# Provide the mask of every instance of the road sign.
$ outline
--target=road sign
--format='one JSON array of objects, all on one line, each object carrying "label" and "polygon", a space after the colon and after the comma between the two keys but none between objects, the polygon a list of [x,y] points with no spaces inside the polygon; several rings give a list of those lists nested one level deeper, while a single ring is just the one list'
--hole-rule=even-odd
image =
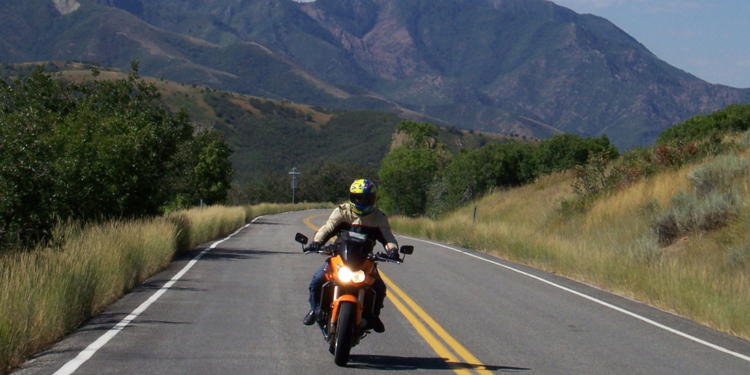
[{"label": "road sign", "polygon": [[292,197],[292,202],[294,205],[295,201],[295,190],[297,189],[298,185],[297,176],[301,174],[301,173],[296,167],[292,167],[294,168],[287,174],[290,174],[292,179],[291,181]]}]

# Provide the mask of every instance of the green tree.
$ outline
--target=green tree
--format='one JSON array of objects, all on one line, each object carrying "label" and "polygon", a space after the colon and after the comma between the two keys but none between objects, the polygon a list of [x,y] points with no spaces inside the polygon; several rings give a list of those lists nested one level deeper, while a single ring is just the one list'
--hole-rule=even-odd
[{"label": "green tree", "polygon": [[583,138],[579,136],[570,134],[564,134],[562,135],[556,135],[540,142],[538,153],[540,173],[544,174],[554,172],[570,169],[577,165],[582,165],[586,163],[590,153],[600,154],[604,152],[607,154],[610,160],[616,158],[619,154],[616,148],[611,143],[606,135],[599,138],[593,138],[589,137]]},{"label": "green tree", "polygon": [[[158,103],[159,95],[155,87],[138,79],[136,61],[128,78],[69,84],[54,80],[40,67],[29,76],[18,80],[12,84],[0,83],[0,228],[0,245],[16,242],[34,241],[49,235],[57,219],[94,220],[116,217],[134,217],[157,214],[162,206],[180,192],[179,185],[173,183],[177,163],[174,159],[193,142],[193,128],[184,110],[173,115]],[[206,146],[194,153],[199,156],[192,166],[200,172],[193,175],[191,184],[198,184],[195,178],[216,178],[220,186],[205,185],[214,200],[221,198],[221,190],[230,187],[227,178],[228,152],[216,136],[211,136]]]},{"label": "green tree", "polygon": [[421,147],[436,148],[439,144],[437,141],[439,131],[438,127],[429,123],[419,123],[412,121],[403,121],[397,125],[396,130],[407,135],[408,139],[404,145],[405,146],[411,148],[417,148]]},{"label": "green tree", "polygon": [[230,187],[234,172],[229,158],[232,153],[222,135],[215,131],[204,131],[197,136],[195,142],[199,151],[198,162],[194,169],[194,174],[193,183],[200,198],[207,204],[223,203],[227,197],[227,192]]},{"label": "green tree", "polygon": [[538,169],[535,146],[512,142],[503,144],[492,143],[474,151],[464,151],[451,160],[447,166],[439,172],[441,187],[433,189],[430,198],[429,209],[431,216],[436,216],[465,202],[480,196],[492,188],[516,186],[532,181],[538,175]]},{"label": "green tree", "polygon": [[415,148],[399,147],[394,149],[383,159],[379,173],[381,183],[379,205],[386,213],[410,216],[417,216],[426,213],[427,192],[438,168],[439,155],[436,151],[425,148]]}]

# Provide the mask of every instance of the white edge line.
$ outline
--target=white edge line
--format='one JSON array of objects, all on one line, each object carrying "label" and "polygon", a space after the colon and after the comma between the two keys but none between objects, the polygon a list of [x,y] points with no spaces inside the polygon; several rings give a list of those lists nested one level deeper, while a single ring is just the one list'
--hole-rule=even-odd
[{"label": "white edge line", "polygon": [[54,373],[54,375],[68,375],[72,374],[83,364],[88,360],[100,349],[156,301],[168,290],[172,287],[174,283],[187,273],[201,257],[214,248],[225,241],[231,238],[263,216],[258,216],[249,223],[223,239],[215,242],[209,247],[203,250],[188,263],[180,272],[175,275],[147,300],[140,305],[132,312],[115,326],[79,353],[77,357],[67,362],[64,366]]},{"label": "white edge line", "polygon": [[635,318],[649,324],[708,347],[743,360],[750,362],[750,357],[711,343],[690,335],[657,322],[632,312],[611,304],[566,287],[559,285],[545,279],[497,262],[449,246],[434,242],[407,236],[400,236],[409,239],[427,243],[444,248],[475,258],[504,268],[534,279],[599,304]]}]

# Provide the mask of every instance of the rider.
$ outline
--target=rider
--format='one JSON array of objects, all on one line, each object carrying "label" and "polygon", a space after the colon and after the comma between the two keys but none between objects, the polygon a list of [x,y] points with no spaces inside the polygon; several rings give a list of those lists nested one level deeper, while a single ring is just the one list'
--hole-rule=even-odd
[{"label": "rider", "polygon": [[[317,231],[311,244],[307,249],[316,251],[331,238],[342,230],[348,230],[365,234],[380,241],[386,249],[388,257],[395,260],[399,259],[397,242],[391,231],[386,215],[376,206],[377,198],[377,186],[369,179],[357,179],[350,187],[350,202],[341,205],[334,209],[326,224]],[[327,261],[314,275],[309,286],[311,311],[303,318],[304,325],[313,325],[316,317],[315,312],[318,307],[322,287],[325,282],[324,271]],[[379,275],[372,286],[376,293],[372,322],[370,326],[375,332],[382,333],[386,329],[379,317],[385,296],[386,287]]]}]

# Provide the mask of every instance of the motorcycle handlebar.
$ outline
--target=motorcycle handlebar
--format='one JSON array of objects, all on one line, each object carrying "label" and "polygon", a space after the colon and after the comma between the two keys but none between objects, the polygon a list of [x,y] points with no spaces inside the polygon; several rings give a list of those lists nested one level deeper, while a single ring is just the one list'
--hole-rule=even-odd
[{"label": "motorcycle handlebar", "polygon": [[[393,259],[389,257],[384,253],[380,253],[374,254],[372,253],[368,255],[368,258],[374,261],[380,261],[399,264],[404,263],[402,258],[397,259]],[[315,253],[328,256],[333,254],[335,248],[333,245],[329,245],[320,248],[317,250],[310,250],[306,248],[302,250],[304,250],[304,254]]]},{"label": "motorcycle handlebar", "polygon": [[399,264],[403,263],[403,258],[395,259],[393,259],[389,257],[384,253],[379,253],[375,254],[371,254],[370,257],[372,260],[389,262]]},{"label": "motorcycle handlebar", "polygon": [[320,248],[317,250],[312,250],[308,248],[303,248],[303,251],[305,255],[309,254],[310,253],[316,253],[324,255],[331,255],[333,252],[333,247],[332,245],[328,245]]}]

